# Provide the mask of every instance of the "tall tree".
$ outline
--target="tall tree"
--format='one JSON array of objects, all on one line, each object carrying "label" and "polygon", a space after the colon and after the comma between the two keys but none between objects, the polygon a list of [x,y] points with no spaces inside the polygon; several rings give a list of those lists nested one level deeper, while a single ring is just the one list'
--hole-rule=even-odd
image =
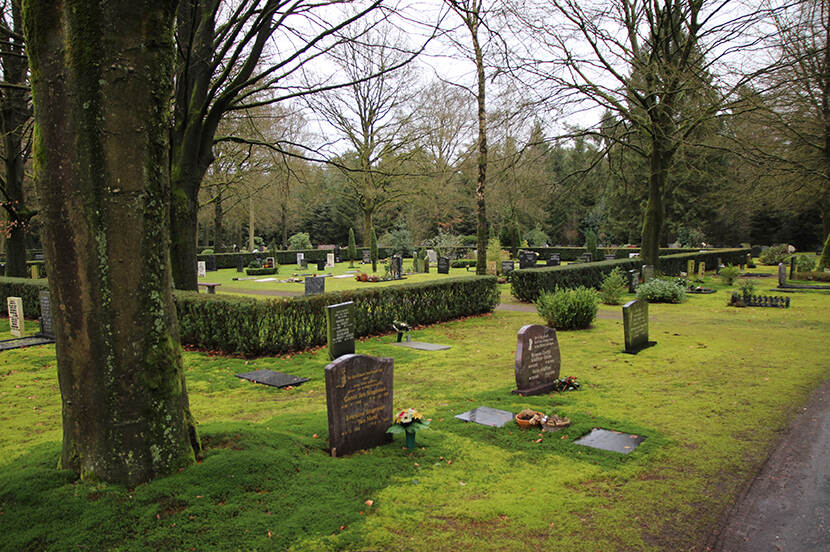
[{"label": "tall tree", "polygon": [[28,0],[23,5],[35,111],[35,177],[43,211],[43,237],[56,325],[58,369],[63,421],[62,467],[88,477],[134,485],[193,463],[199,445],[189,408],[172,290],[168,248],[169,187],[167,135],[174,53],[172,40],[175,2],[154,0]]},{"label": "tall tree", "polygon": [[27,62],[20,0],[4,0],[0,6],[0,68],[2,72],[2,82],[0,86],[0,133],[2,137],[2,151],[4,170],[0,179],[0,200],[6,215],[4,231],[6,235],[5,247],[6,257],[5,276],[26,276],[26,235],[31,219],[37,214],[24,195],[24,167],[29,157],[31,146],[29,127],[31,118],[30,97]]}]

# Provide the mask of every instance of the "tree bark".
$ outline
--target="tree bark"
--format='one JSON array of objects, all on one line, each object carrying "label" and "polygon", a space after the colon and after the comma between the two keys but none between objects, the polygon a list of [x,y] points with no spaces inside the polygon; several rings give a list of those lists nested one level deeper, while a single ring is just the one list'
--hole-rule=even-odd
[{"label": "tree bark", "polygon": [[176,2],[172,0],[29,0],[23,5],[36,120],[35,177],[43,211],[43,238],[56,326],[58,370],[63,420],[62,467],[79,473],[82,478],[97,478],[132,486],[194,463],[199,444],[188,402],[172,288],[168,248],[169,226],[168,125],[174,54],[172,35]]},{"label": "tree bark", "polygon": [[665,206],[664,195],[666,186],[670,156],[666,151],[663,143],[659,137],[655,137],[652,141],[652,150],[650,158],[649,192],[642,231],[641,256],[644,263],[659,268],[659,254],[660,238],[665,216]]},{"label": "tree bark", "polygon": [[486,176],[488,161],[488,152],[486,132],[485,74],[482,51],[478,38],[478,31],[480,22],[478,9],[477,5],[469,15],[468,27],[471,33],[477,73],[477,95],[478,145],[479,152],[477,161],[478,171],[476,190],[477,220],[477,247],[476,274],[484,276],[487,272],[487,248],[489,237],[486,213],[485,194]]},{"label": "tree bark", "polygon": [[214,201],[214,242],[213,247],[215,252],[218,253],[224,252],[224,231],[223,220],[224,222],[223,197],[222,192],[220,191]]}]

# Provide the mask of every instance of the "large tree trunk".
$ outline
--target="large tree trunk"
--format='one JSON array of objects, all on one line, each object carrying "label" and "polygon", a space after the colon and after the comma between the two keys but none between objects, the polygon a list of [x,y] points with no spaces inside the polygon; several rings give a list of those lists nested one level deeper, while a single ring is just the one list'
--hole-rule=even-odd
[{"label": "large tree trunk", "polygon": [[[170,228],[171,240],[170,253],[173,281],[177,289],[194,291],[198,290],[197,268],[196,264],[198,229],[198,184],[194,194],[192,180],[189,174],[187,179],[183,178],[178,180],[174,177],[172,184],[173,190],[170,206]],[[189,185],[181,181],[190,180]]]},{"label": "large tree trunk", "polygon": [[168,124],[174,53],[172,40],[175,0],[144,0],[29,0],[24,7],[37,128],[35,144],[35,176],[43,211],[43,238],[56,324],[58,369],[63,421],[62,467],[79,473],[83,478],[97,478],[132,486],[193,463],[199,445],[188,404],[173,297],[168,246],[169,235]]},{"label": "large tree trunk", "polygon": [[214,242],[213,246],[216,253],[220,253],[224,251],[224,228],[223,223],[224,219],[223,200],[222,192],[220,191],[214,201]]},{"label": "large tree trunk", "polygon": [[660,238],[665,216],[665,200],[664,195],[666,187],[670,157],[659,138],[655,138],[652,142],[652,150],[650,160],[649,192],[642,230],[641,257],[644,263],[659,268],[659,254]]},{"label": "large tree trunk", "polygon": [[[24,51],[24,40],[9,34],[3,39],[2,65],[4,82],[18,87],[11,86],[3,90],[2,107],[0,111],[0,131],[3,135],[5,186],[4,206],[6,211],[7,227],[5,276],[27,277],[26,262],[26,230],[34,213],[26,204],[23,190],[24,166],[28,157],[24,142],[26,138],[24,128],[31,115],[28,103],[28,92],[25,87],[28,69]],[[11,4],[11,22],[14,32],[23,33],[23,22],[19,0],[14,0]]]},{"label": "large tree trunk", "polygon": [[361,208],[363,216],[364,247],[371,247],[371,235],[373,227],[373,209],[364,206]]},{"label": "large tree trunk", "polygon": [[474,15],[475,19],[471,23],[470,28],[475,56],[475,60],[477,72],[477,109],[478,131],[478,172],[476,188],[477,222],[477,247],[476,274],[484,276],[487,272],[487,248],[489,237],[486,214],[485,195],[486,175],[488,160],[488,154],[486,133],[485,75],[482,51],[478,39],[477,31],[479,24],[477,9]]}]

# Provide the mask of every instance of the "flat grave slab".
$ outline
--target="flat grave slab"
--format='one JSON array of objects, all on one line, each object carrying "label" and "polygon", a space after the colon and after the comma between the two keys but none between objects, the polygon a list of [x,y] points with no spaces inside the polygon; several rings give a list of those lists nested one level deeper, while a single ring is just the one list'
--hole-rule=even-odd
[{"label": "flat grave slab", "polygon": [[20,348],[55,343],[55,340],[51,338],[36,336],[29,337],[17,338],[0,341],[0,351],[10,350]]},{"label": "flat grave slab", "polygon": [[590,433],[574,441],[575,444],[581,445],[604,450],[628,454],[638,447],[645,440],[644,436],[635,435],[612,430],[608,430],[599,428],[594,428]]},{"label": "flat grave slab", "polygon": [[484,406],[481,406],[453,417],[466,422],[473,422],[482,425],[494,427],[502,427],[515,419],[515,415],[511,412],[505,411]]},{"label": "flat grave slab", "polygon": [[264,369],[251,372],[235,374],[236,377],[254,382],[279,388],[301,384],[309,381],[309,379]]},{"label": "flat grave slab", "polygon": [[390,343],[392,344],[390,345],[406,347],[418,350],[429,351],[434,351],[447,350],[451,348],[451,346],[422,342],[414,341],[403,341],[401,342]]}]

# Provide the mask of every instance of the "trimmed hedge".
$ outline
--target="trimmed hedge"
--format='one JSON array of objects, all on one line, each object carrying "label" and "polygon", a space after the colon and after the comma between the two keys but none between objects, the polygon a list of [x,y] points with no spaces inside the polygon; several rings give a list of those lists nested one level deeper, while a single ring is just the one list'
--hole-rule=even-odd
[{"label": "trimmed hedge", "polygon": [[457,259],[450,261],[451,268],[466,268],[464,267],[474,268],[476,267],[477,259]]},{"label": "trimmed hedge", "polygon": [[[621,259],[562,266],[513,270],[511,281],[511,291],[514,297],[524,302],[534,302],[542,291],[553,291],[556,287],[564,288],[591,287],[599,289],[603,280],[614,268],[619,267],[625,271],[642,268],[643,261],[639,258],[629,259]],[[660,257],[660,271],[668,275],[676,275],[687,270],[687,260],[694,259],[697,263],[705,262],[707,266],[714,268],[718,258],[724,263],[737,265],[744,262],[749,249],[720,249],[708,251],[667,255]]]},{"label": "trimmed hedge", "polygon": [[[405,321],[411,325],[425,325],[490,312],[495,308],[499,300],[496,278],[491,276],[464,276],[435,281],[378,288],[330,293],[315,296],[264,300],[230,295],[214,295],[174,291],[182,343],[224,352],[251,355],[276,354],[326,344],[326,306],[347,301],[355,302],[355,336],[359,337],[390,331],[392,320]],[[21,296],[24,303],[24,312],[29,317],[39,316],[39,291],[47,287],[46,281],[14,278],[0,278],[0,291],[3,295],[2,308],[5,313],[7,296]]]},{"label": "trimmed hedge", "polygon": [[246,268],[245,273],[250,276],[261,275],[273,275],[278,273],[278,270],[275,268]]}]

